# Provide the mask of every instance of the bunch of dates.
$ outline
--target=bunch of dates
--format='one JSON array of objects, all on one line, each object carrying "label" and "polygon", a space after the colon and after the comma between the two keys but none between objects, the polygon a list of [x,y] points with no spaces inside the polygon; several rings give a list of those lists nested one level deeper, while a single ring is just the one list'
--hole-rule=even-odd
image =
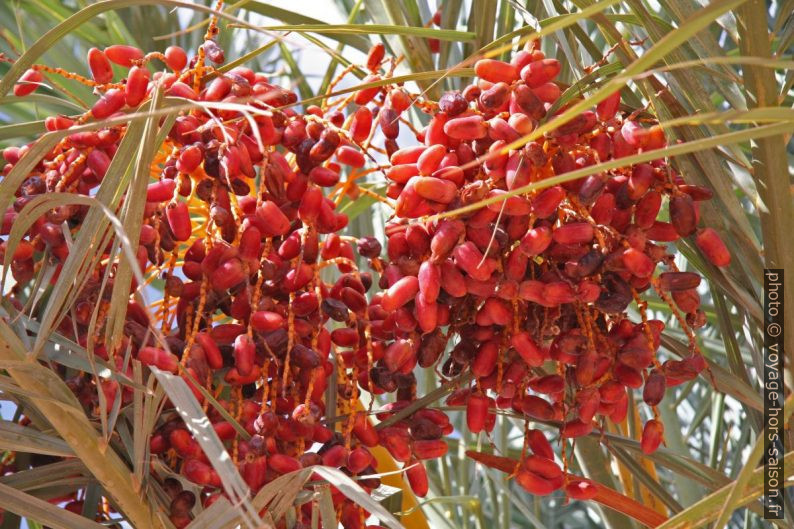
[{"label": "bunch of dates", "polygon": [[[388,196],[396,200],[394,219],[386,225],[388,261],[379,280],[383,293],[373,296],[370,308],[375,340],[385,352],[369,375],[375,389],[390,393],[417,366],[437,369],[446,380],[470,380],[448,398],[447,405],[464,407],[470,432],[492,431],[498,409],[558,426],[561,439],[573,439],[603,429],[607,420],[620,425],[626,418],[633,390],[639,390],[653,417],[646,422],[640,438],[643,452],[653,453],[663,441],[663,427],[656,410],[667,388],[694,379],[706,366],[691,332],[706,323],[699,305],[699,274],[678,270],[665,243],[690,236],[713,266],[728,266],[731,257],[715,230],[699,227],[699,202],[711,198],[710,190],[688,184],[663,158],[546,186],[544,180],[604,162],[664,147],[666,142],[662,128],[621,112],[619,92],[535,141],[520,141],[544,122],[555,118],[548,113],[562,92],[555,80],[562,66],[531,45],[506,62],[482,58],[474,65],[479,81],[462,91],[446,92],[432,109],[429,125],[418,135],[419,145],[402,148],[390,155]],[[539,447],[516,468],[516,481],[532,494],[548,494],[570,481],[543,443],[528,433],[525,447]],[[668,304],[690,337],[691,356],[661,363],[657,357],[664,323],[648,318],[643,293],[653,292]],[[627,313],[632,302],[641,317],[633,322]],[[491,198],[487,207],[465,208]]]},{"label": "bunch of dates", "polygon": [[[225,443],[252,495],[275,477],[318,463],[342,469],[369,491],[379,486],[372,449],[384,442],[358,403],[359,386],[350,351],[375,357],[367,312],[373,275],[358,269],[357,256],[381,253],[378,241],[342,236],[349,218],[336,210],[344,195],[339,184],[344,167],[362,168],[366,156],[345,125],[343,113],[309,107],[303,115],[289,108],[298,100],[294,93],[269,83],[267,77],[242,66],[222,73],[223,53],[210,39],[192,59],[179,47],[147,55],[137,48],[119,45],[87,52],[90,77],[67,76],[96,88],[98,99],[84,116],[46,118],[47,130],[66,130],[90,121],[117,118],[140,109],[159,91],[186,104],[159,150],[150,170],[155,177],[147,187],[140,233],[130,235],[146,280],[162,280],[162,297],[146,308],[130,297],[122,342],[112,347],[104,341],[103,329],[117,266],[108,260],[109,246],[83,286],[57,330],[132,377],[132,366],[124,363],[125,351],[144,364],[182,377],[206,410],[216,434]],[[38,196],[56,191],[95,196],[127,131],[126,122],[119,125],[69,134],[35,166],[16,191],[16,199],[4,216],[3,234],[7,235],[17,216]],[[207,507],[223,493],[218,473],[173,407],[167,404],[151,436],[149,451],[172,472],[158,477],[171,499],[170,518],[178,528],[189,524],[197,500]],[[44,265],[56,264],[53,283],[70,256],[67,237],[77,238],[88,209],[65,205],[41,214],[9,258],[15,281],[10,300],[22,310],[26,291]],[[100,391],[109,407],[120,398],[121,407],[132,403],[133,391],[112,380],[96,380],[82,372],[66,381],[89,413],[98,414]],[[333,500],[345,527],[360,527],[368,515],[334,489]],[[58,69],[37,65],[21,77],[14,93],[21,98],[37,89],[45,73],[62,74]],[[416,460],[435,456],[445,442],[420,440],[410,450]],[[8,175],[31,146],[5,148],[3,175]],[[423,465],[416,461],[409,473],[418,492],[428,489]],[[201,497],[173,485],[177,473],[202,488]],[[369,61],[373,73],[381,68],[383,48],[376,48]],[[336,402],[326,403],[326,389],[334,378]],[[446,415],[431,414],[432,419],[451,430]],[[297,514],[300,522],[311,520],[311,505]],[[329,406],[343,421],[325,421]],[[127,71],[124,79],[115,78],[113,64]],[[153,74],[149,68],[160,60],[166,68]],[[211,394],[225,413],[207,402]]]},{"label": "bunch of dates", "polygon": [[[98,98],[86,115],[47,117],[48,131],[63,130],[141,110],[158,91],[186,105],[154,157],[140,232],[129,235],[146,280],[162,280],[161,298],[144,308],[131,296],[144,286],[133,283],[121,341],[105,342],[104,326],[117,266],[106,248],[57,329],[131,377],[125,351],[142,364],[181,376],[194,393],[253,494],[280,475],[317,464],[339,468],[368,490],[379,487],[375,451],[384,448],[404,466],[408,483],[419,497],[429,492],[424,460],[444,456],[452,426],[445,413],[432,407],[400,413],[417,398],[416,364],[457,387],[446,403],[464,408],[470,432],[491,432],[499,410],[556,427],[564,440],[625,420],[632,391],[639,389],[653,416],[666,388],[694,378],[706,367],[693,338],[691,357],[658,362],[662,322],[647,319],[643,294],[650,290],[670,305],[688,333],[705,323],[697,291],[700,275],[678,271],[665,243],[690,236],[713,265],[728,266],[730,256],[714,229],[699,227],[698,203],[711,197],[709,190],[687,184],[663,158],[549,186],[542,181],[581,168],[665,146],[662,129],[621,111],[619,93],[532,143],[518,142],[547,119],[561,92],[558,60],[545,58],[533,42],[507,62],[483,59],[474,64],[478,82],[430,102],[389,81],[394,64],[376,44],[364,64],[368,86],[341,100],[296,111],[297,95],[247,68],[223,69],[224,53],[210,37],[192,58],[178,46],[147,54],[126,44],[88,51],[86,77],[38,64],[25,73],[13,90],[20,98],[38,89],[46,74],[63,75],[93,87]],[[69,134],[35,165],[17,189],[13,206],[3,213],[2,234],[7,236],[18,215],[37,197],[53,191],[95,196],[129,127],[121,118],[116,125]],[[176,527],[187,526],[199,501],[205,508],[224,493],[218,473],[174,408],[167,403],[150,438],[150,453],[166,471],[154,475],[170,499],[170,518]],[[78,237],[88,207],[65,205],[43,212],[8,258],[15,284],[8,298],[21,310],[42,267],[55,265],[54,283],[70,255],[70,238]],[[368,191],[355,180],[367,174],[385,177],[394,214],[386,226],[386,249],[373,237],[352,238],[344,234],[348,219],[337,205]],[[541,431],[528,429],[516,481],[529,492],[544,495],[572,483]],[[100,391],[106,402],[130,406],[134,392],[118,383],[78,372],[66,381],[90,415],[100,413]],[[368,513],[332,488],[337,515],[345,529],[364,528]],[[397,142],[412,105],[428,114],[429,125],[416,133],[417,144],[400,148]],[[644,424],[642,449],[651,454],[663,440],[663,424],[655,417]],[[397,394],[394,402],[373,411],[360,406],[360,393]],[[32,146],[5,148],[2,175],[7,176]],[[311,526],[311,504],[297,512],[299,528]],[[199,497],[181,487],[177,474],[201,488]],[[456,214],[456,209],[504,195],[486,206]],[[633,302],[641,317],[633,322],[626,313]],[[389,425],[376,426],[370,413]],[[575,498],[577,486],[565,488]]]}]

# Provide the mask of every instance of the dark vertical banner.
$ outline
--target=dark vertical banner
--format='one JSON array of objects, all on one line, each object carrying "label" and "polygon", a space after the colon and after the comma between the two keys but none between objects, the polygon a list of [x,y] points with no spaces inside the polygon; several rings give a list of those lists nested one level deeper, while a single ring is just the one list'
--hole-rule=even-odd
[{"label": "dark vertical banner", "polygon": [[764,519],[782,519],[784,514],[783,487],[784,476],[783,467],[783,445],[782,441],[783,429],[783,360],[785,355],[783,350],[784,336],[783,332],[784,312],[784,269],[765,269],[764,274],[764,426],[763,432],[765,445],[764,458]]}]

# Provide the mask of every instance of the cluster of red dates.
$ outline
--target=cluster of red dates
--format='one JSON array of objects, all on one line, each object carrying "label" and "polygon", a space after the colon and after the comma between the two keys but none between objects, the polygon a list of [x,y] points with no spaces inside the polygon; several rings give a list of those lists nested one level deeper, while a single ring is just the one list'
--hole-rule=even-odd
[{"label": "cluster of red dates", "polygon": [[[122,369],[126,349],[139,361],[185,378],[253,493],[277,476],[317,463],[341,469],[369,490],[379,486],[373,448],[380,446],[405,465],[408,482],[419,497],[429,490],[423,460],[444,456],[452,424],[440,409],[420,409],[384,428],[378,428],[358,403],[360,392],[396,393],[396,400],[377,414],[382,421],[417,400],[416,367],[433,368],[442,379],[460,381],[447,404],[465,407],[469,430],[491,432],[499,409],[558,427],[564,440],[588,434],[606,421],[623,422],[634,389],[654,412],[666,388],[694,378],[706,365],[693,344],[692,357],[658,362],[662,322],[646,318],[642,292],[653,290],[673,307],[685,329],[702,327],[697,274],[678,271],[664,243],[690,236],[714,265],[727,266],[730,256],[712,228],[698,229],[698,202],[710,198],[709,190],[687,184],[663,158],[545,187],[543,179],[666,144],[659,126],[646,127],[620,111],[618,93],[535,142],[518,142],[539,125],[560,95],[558,60],[545,58],[533,42],[507,62],[483,59],[474,64],[479,80],[461,92],[447,92],[436,104],[389,83],[383,45],[374,45],[366,61],[368,87],[333,105],[295,110],[296,94],[270,83],[265,75],[240,66],[222,73],[223,51],[209,38],[193,59],[178,47],[150,54],[122,45],[88,51],[88,67],[99,98],[85,116],[46,118],[47,130],[64,130],[83,123],[123,115],[149,100],[155,91],[197,103],[196,109],[183,112],[158,150],[139,234],[131,235],[144,276],[164,280],[163,296],[149,311],[130,300],[122,345],[114,351],[104,346],[101,333],[87,334],[92,321],[101,330],[109,301],[105,261],[94,270],[58,331],[83,345],[93,340],[95,353]],[[7,235],[18,214],[38,195],[55,191],[92,195],[101,184],[128,126],[124,124],[69,135],[32,168],[3,219],[2,234]],[[207,506],[223,492],[218,474],[181,419],[166,408],[151,437],[150,454],[204,489],[199,499],[168,476],[159,476],[172,501],[170,516],[177,528],[187,526],[196,500]],[[40,215],[10,258],[11,272],[17,283],[9,297],[21,307],[24,288],[33,281],[46,255],[62,264],[70,257],[64,231],[77,234],[88,208],[63,205]],[[343,234],[349,218],[336,209],[343,196],[365,192],[355,181],[383,154],[389,158],[383,173],[396,211],[386,226],[386,252],[374,237],[354,239]],[[550,444],[539,430],[527,430],[525,455],[515,473],[516,482],[534,494],[547,494],[563,486],[571,497],[586,497],[587,486],[571,480],[558,464]],[[110,380],[99,384],[87,373],[67,381],[89,413],[96,413],[99,390],[109,401],[129,405],[133,393]],[[429,114],[429,124],[417,134],[417,144],[400,148],[396,141],[412,104]],[[336,490],[333,497],[342,524],[349,529],[364,527],[365,513]],[[21,77],[13,92],[21,97],[34,91],[50,68],[36,65]],[[644,452],[653,452],[663,440],[662,422],[648,419],[641,437]],[[444,215],[461,207],[540,183],[537,190],[516,193],[468,213]],[[207,401],[199,386],[211,393],[248,434],[244,436]],[[5,176],[31,147],[5,148]],[[642,319],[631,322],[626,311],[634,301]],[[112,63],[127,70],[125,79],[115,79]],[[311,509],[298,512],[298,523],[309,523]],[[378,130],[385,140],[382,149],[372,144]],[[367,263],[375,274],[359,270],[357,262]],[[152,73],[159,60],[167,68]]]}]

